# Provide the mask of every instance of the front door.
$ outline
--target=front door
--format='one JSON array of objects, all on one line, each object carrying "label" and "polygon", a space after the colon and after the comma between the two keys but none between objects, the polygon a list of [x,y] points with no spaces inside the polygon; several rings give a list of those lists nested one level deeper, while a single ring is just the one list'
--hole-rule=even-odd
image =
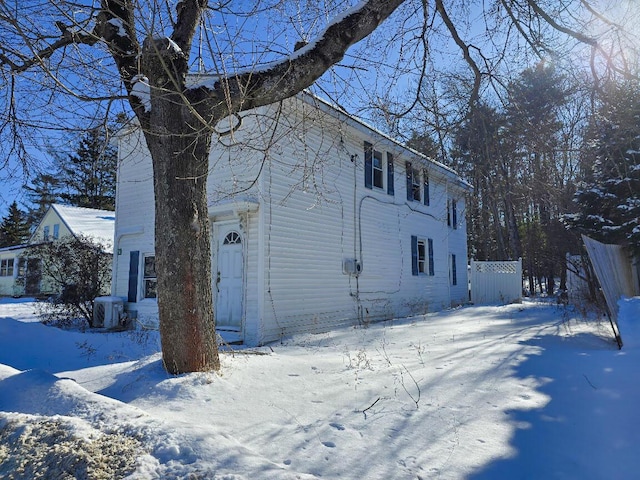
[{"label": "front door", "polygon": [[217,264],[217,271],[214,279],[216,295],[216,324],[218,328],[240,330],[242,321],[243,288],[244,284],[243,271],[244,264],[242,236],[237,230],[220,228]]},{"label": "front door", "polygon": [[41,293],[42,267],[41,259],[29,258],[26,262],[25,287],[25,295],[37,295]]}]

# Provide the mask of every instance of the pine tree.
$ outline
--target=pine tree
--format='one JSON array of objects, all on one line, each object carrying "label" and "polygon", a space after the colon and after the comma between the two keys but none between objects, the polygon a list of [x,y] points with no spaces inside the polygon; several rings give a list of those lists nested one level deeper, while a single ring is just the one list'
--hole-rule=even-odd
[{"label": "pine tree", "polygon": [[57,175],[49,173],[40,173],[33,178],[31,185],[26,185],[24,188],[28,200],[33,207],[29,207],[27,213],[27,222],[31,225],[36,225],[42,218],[48,207],[52,204],[60,201],[60,181]]},{"label": "pine tree", "polygon": [[5,247],[9,246],[20,245],[26,242],[30,235],[29,225],[27,221],[27,217],[25,213],[19,209],[16,200],[9,207],[8,213],[3,219],[0,225],[0,247]]},{"label": "pine tree", "polygon": [[586,138],[587,147],[583,156],[583,179],[575,195],[574,200],[579,210],[577,214],[565,216],[565,221],[569,226],[602,242],[628,245],[634,253],[640,253],[640,90],[638,85],[634,84],[610,85],[603,90],[600,106],[590,122]]},{"label": "pine tree", "polygon": [[117,152],[114,146],[108,143],[110,133],[109,129],[102,126],[87,131],[80,139],[79,144],[74,154],[70,154],[56,159],[59,170],[60,179],[63,190],[60,197],[67,203],[76,206],[111,210],[115,210],[115,194],[117,159]]}]

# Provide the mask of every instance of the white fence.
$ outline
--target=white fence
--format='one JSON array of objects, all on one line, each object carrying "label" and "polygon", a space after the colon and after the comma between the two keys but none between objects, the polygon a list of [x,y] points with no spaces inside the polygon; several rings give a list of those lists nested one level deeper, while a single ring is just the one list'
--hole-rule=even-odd
[{"label": "white fence", "polygon": [[522,259],[516,261],[477,261],[471,260],[470,270],[470,282],[471,302],[475,304],[500,303],[502,304],[513,303],[518,303],[522,301]]}]

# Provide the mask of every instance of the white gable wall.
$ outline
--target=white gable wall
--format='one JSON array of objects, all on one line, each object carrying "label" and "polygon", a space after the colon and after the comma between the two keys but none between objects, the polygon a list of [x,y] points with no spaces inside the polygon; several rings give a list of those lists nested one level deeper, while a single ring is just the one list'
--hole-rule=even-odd
[{"label": "white gable wall", "polygon": [[[114,260],[112,286],[112,295],[127,299],[129,291],[129,277],[131,252],[139,252],[138,263],[140,273],[144,254],[154,254],[154,217],[155,213],[153,185],[152,162],[140,131],[135,128],[128,132],[119,136],[118,180],[116,198],[116,229],[114,241]],[[135,307],[139,321],[143,324],[155,324],[157,320],[157,303],[155,299],[143,299],[140,278],[136,285],[136,296],[138,300]]]}]

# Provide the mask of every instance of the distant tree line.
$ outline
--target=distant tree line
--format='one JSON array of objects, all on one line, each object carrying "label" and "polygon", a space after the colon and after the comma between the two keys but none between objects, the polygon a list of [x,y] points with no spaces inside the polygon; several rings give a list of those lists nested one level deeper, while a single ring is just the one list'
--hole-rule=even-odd
[{"label": "distant tree line", "polygon": [[33,176],[29,184],[23,187],[28,201],[25,210],[21,210],[16,201],[12,202],[6,215],[0,222],[0,247],[23,244],[28,240],[31,230],[35,228],[51,203],[61,203],[74,206],[110,210],[115,210],[115,200],[117,157],[117,149],[110,141],[116,126],[116,122],[107,126],[102,124],[79,135],[75,149],[72,153],[51,152],[52,166],[48,172],[41,172]]},{"label": "distant tree line", "polygon": [[637,254],[640,250],[640,88],[638,80],[612,81],[597,86],[562,75],[551,65],[542,62],[525,70],[506,87],[507,95],[499,102],[481,98],[466,118],[449,131],[449,142],[444,153],[440,141],[433,140],[428,132],[413,131],[407,144],[431,156],[443,157],[475,188],[467,201],[466,219],[469,236],[469,257],[478,260],[513,260],[521,258],[531,293],[546,292],[550,294],[565,286],[565,254],[581,252],[580,234],[584,233],[606,243],[624,244]]}]

